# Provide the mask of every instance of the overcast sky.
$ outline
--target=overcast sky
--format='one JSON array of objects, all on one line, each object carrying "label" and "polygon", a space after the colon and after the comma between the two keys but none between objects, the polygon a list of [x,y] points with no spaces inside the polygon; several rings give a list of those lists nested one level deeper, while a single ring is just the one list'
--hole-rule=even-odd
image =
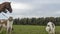
[{"label": "overcast sky", "polygon": [[[11,7],[12,5],[13,10],[12,14],[9,13],[5,14],[7,17],[12,16],[15,18],[16,18],[20,17],[18,18],[30,17],[28,18],[35,17],[52,17],[50,16],[56,17],[60,16],[60,0],[0,0],[0,2],[10,1],[11,3]],[[0,18],[7,18],[5,17],[4,17],[1,13],[0,15],[1,17]]]}]

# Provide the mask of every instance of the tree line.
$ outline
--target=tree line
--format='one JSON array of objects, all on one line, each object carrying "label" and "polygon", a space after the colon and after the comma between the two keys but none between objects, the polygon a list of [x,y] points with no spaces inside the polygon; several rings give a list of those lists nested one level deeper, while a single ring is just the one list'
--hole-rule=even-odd
[{"label": "tree line", "polygon": [[45,25],[50,21],[54,23],[55,25],[59,26],[60,24],[60,17],[45,17],[47,18],[42,17],[40,18],[20,18],[22,19],[18,18],[15,18],[14,20],[14,24],[17,25]]}]

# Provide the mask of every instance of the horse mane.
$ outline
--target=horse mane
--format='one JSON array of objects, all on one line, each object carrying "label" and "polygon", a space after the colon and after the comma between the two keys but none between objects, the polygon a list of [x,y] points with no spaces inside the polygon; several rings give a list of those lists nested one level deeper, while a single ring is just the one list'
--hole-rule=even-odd
[{"label": "horse mane", "polygon": [[10,4],[12,2],[4,2],[1,4]]}]

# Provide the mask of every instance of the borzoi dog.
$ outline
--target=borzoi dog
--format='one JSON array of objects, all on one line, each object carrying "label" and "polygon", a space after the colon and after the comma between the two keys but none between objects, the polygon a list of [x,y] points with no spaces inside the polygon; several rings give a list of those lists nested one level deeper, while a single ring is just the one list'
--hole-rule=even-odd
[{"label": "borzoi dog", "polygon": [[7,30],[7,34],[11,34],[13,22],[13,18],[11,17],[10,17],[6,20],[0,20],[0,33],[2,30],[2,28],[6,28]]},{"label": "borzoi dog", "polygon": [[46,31],[50,34],[55,34],[55,27],[54,23],[50,22],[48,22],[46,27]]}]

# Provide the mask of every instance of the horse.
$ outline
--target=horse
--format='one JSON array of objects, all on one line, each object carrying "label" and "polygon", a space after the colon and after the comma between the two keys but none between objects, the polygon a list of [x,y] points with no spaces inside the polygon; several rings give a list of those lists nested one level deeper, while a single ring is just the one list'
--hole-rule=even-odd
[{"label": "horse", "polygon": [[6,34],[11,34],[11,33],[13,30],[12,26],[13,24],[13,19],[14,18],[10,17],[6,20],[0,20],[0,34],[2,32],[3,28],[5,28],[7,32]]},{"label": "horse", "polygon": [[50,34],[55,34],[55,24],[51,22],[48,22],[46,27],[46,31]]},{"label": "horse", "polygon": [[7,9],[9,12],[9,13],[13,13],[12,12],[11,2],[4,2],[0,4],[0,14],[2,12],[7,13]]}]

